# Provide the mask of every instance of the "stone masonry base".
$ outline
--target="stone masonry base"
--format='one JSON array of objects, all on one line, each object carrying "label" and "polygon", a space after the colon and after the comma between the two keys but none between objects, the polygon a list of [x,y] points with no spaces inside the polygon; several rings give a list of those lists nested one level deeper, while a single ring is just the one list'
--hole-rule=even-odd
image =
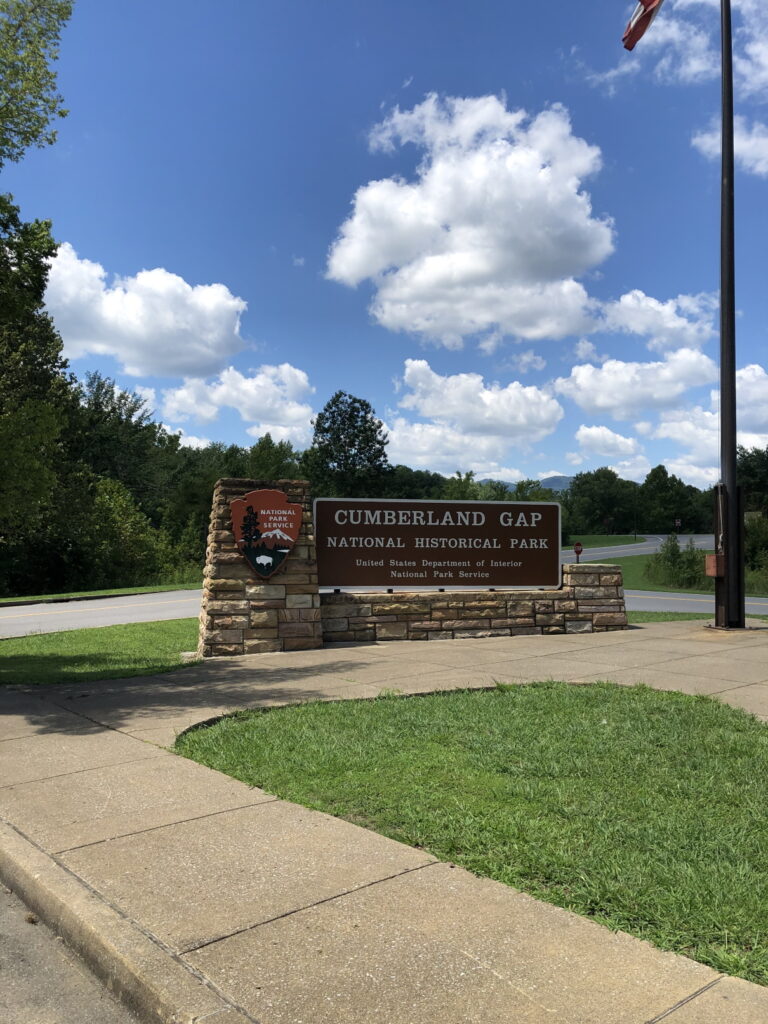
[{"label": "stone masonry base", "polygon": [[403,640],[438,640],[474,637],[600,632],[627,628],[621,570],[617,565],[572,564],[563,566],[563,587],[557,590],[503,591],[465,591],[390,593],[320,593],[320,609],[323,642]]}]

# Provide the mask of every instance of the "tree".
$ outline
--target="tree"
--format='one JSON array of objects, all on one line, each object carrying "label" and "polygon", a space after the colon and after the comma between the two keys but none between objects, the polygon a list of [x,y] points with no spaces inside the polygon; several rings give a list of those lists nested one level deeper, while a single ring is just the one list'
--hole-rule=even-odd
[{"label": "tree", "polygon": [[[695,501],[698,491],[674,475],[670,475],[665,466],[661,465],[655,467],[649,472],[640,488],[640,499],[639,518],[642,530],[650,532],[694,532],[698,525],[699,516]],[[680,526],[676,525],[676,520],[680,520]]]},{"label": "tree", "polygon": [[163,527],[183,554],[185,560],[196,560],[202,565],[205,554],[211,511],[211,501],[215,484],[219,478],[228,477],[246,478],[250,476],[249,453],[242,447],[215,442],[201,449],[181,448],[174,455],[173,468],[165,487],[161,522]]},{"label": "tree", "polygon": [[55,142],[56,132],[52,126],[56,119],[66,116],[61,97],[56,91],[56,76],[50,65],[57,60],[60,32],[72,13],[71,0],[0,0],[0,112],[0,167],[7,162],[17,162],[31,145],[41,147]]},{"label": "tree", "polygon": [[153,421],[145,400],[134,393],[121,390],[111,378],[92,372],[86,374],[85,383],[76,385],[77,404],[66,436],[71,460],[87,465],[94,474],[119,481],[126,486],[142,510],[157,526],[175,456],[179,448],[179,436],[167,432],[162,425]]},{"label": "tree", "polygon": [[555,502],[557,499],[554,491],[543,486],[539,480],[528,479],[524,479],[517,482],[511,491],[509,500],[531,502]]},{"label": "tree", "polygon": [[635,483],[621,479],[613,470],[604,467],[594,471],[576,474],[565,497],[565,503],[569,518],[569,530],[576,534],[630,533],[633,529],[638,487]]},{"label": "tree", "polygon": [[153,529],[147,517],[142,513],[128,489],[116,479],[101,478],[96,481],[92,510],[87,523],[88,542],[86,552],[89,586],[95,587],[143,585],[159,579],[172,564],[173,558],[170,545],[163,532]]},{"label": "tree", "polygon": [[54,489],[59,463],[58,438],[73,407],[73,379],[67,372],[67,363],[61,354],[62,340],[42,307],[49,261],[56,249],[47,221],[23,222],[10,197],[0,195],[0,452],[3,482],[0,488],[0,533],[17,527]]},{"label": "tree", "polygon": [[737,449],[737,470],[738,482],[743,487],[745,508],[750,511],[758,511],[768,516],[768,446],[764,450],[758,448],[748,449],[740,445]]},{"label": "tree", "polygon": [[315,496],[373,497],[380,492],[389,465],[386,452],[387,436],[370,403],[342,391],[337,391],[313,421],[314,431],[312,446],[302,455],[302,468],[311,482]]},{"label": "tree", "polygon": [[434,499],[442,498],[445,485],[445,477],[438,473],[425,470],[416,470],[401,464],[392,467],[383,475],[380,496],[389,498]]},{"label": "tree", "polygon": [[511,491],[507,484],[499,480],[487,480],[478,484],[478,499],[485,501],[509,501],[513,500]]},{"label": "tree", "polygon": [[480,485],[474,480],[474,471],[468,471],[462,474],[458,469],[454,476],[446,479],[443,492],[443,499],[448,500],[460,501],[463,500],[477,500],[479,496],[479,489]]},{"label": "tree", "polygon": [[247,476],[254,479],[272,480],[296,478],[299,472],[299,453],[295,451],[291,443],[285,440],[276,442],[272,439],[270,432],[266,434],[250,447],[248,454],[248,467]]}]

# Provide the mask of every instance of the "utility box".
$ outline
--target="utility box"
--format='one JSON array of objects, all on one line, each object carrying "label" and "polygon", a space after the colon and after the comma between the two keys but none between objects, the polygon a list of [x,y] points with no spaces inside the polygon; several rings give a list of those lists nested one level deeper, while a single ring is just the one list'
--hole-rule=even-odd
[{"label": "utility box", "polygon": [[707,554],[705,557],[705,573],[708,577],[723,578],[725,574],[725,556],[722,554]]}]

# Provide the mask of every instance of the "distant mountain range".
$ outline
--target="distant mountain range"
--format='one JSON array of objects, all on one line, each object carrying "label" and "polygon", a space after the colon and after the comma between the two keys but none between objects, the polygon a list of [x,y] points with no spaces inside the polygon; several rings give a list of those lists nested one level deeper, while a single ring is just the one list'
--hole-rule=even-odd
[{"label": "distant mountain range", "polygon": [[543,486],[554,491],[563,491],[568,489],[572,484],[574,477],[561,475],[554,475],[539,481]]},{"label": "distant mountain range", "polygon": [[[569,489],[574,479],[574,476],[557,475],[553,475],[538,481],[542,486],[556,492],[560,492]],[[492,478],[484,478],[478,481],[480,484],[498,482]],[[511,483],[509,486],[512,487]]]}]

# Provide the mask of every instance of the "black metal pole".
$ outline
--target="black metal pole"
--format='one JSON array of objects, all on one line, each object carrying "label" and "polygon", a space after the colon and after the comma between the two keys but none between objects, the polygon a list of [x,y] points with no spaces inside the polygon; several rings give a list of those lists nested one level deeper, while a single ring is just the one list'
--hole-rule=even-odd
[{"label": "black metal pole", "polygon": [[724,555],[724,576],[716,580],[716,625],[725,628],[744,628],[745,616],[743,560],[743,522],[740,517],[736,478],[736,452],[737,446],[736,423],[734,190],[733,91],[731,12],[731,0],[721,0],[722,52],[722,157],[721,236],[720,323],[720,428],[721,480],[725,490],[725,500],[720,533],[716,539],[717,551]]}]

